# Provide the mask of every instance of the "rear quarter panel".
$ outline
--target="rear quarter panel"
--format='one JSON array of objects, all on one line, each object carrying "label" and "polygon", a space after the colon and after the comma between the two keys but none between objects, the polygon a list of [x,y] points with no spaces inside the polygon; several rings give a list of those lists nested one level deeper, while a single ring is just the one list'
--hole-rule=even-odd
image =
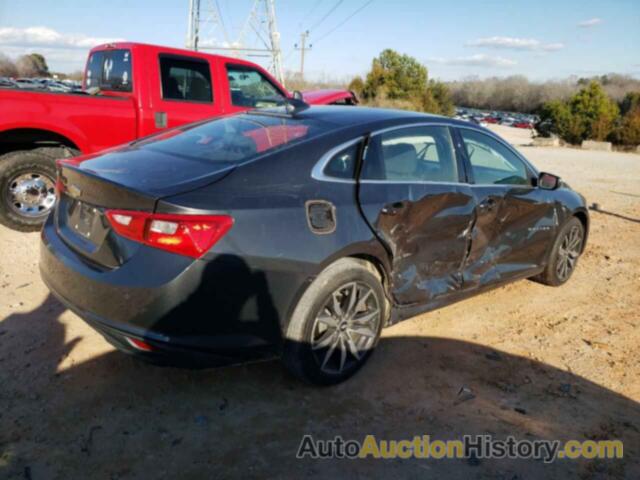
[{"label": "rear quarter panel", "polygon": [[[285,329],[295,305],[315,276],[333,261],[345,256],[370,256],[384,261],[387,255],[361,215],[356,201],[355,184],[318,181],[311,178],[311,170],[320,157],[334,146],[355,137],[353,135],[336,135],[326,140],[309,142],[304,148],[295,148],[239,167],[220,182],[186,194],[168,198],[158,204],[157,211],[176,211],[168,204],[232,215],[234,219],[234,226],[209,254],[210,267],[205,274],[208,278],[203,288],[211,288],[203,297],[218,305],[226,304],[231,313],[240,312],[239,318],[243,321],[260,321],[279,325]],[[319,199],[331,202],[336,208],[336,230],[329,234],[316,234],[311,231],[307,221],[305,201]],[[224,267],[233,264],[233,270]],[[236,308],[228,306],[238,303]]]}]

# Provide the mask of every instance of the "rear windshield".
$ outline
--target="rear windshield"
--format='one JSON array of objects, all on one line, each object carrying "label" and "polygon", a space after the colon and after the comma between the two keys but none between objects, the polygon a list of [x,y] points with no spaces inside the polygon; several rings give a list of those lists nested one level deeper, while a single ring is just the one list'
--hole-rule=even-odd
[{"label": "rear windshield", "polygon": [[241,163],[268,152],[272,152],[332,130],[336,125],[326,122],[305,118],[304,119],[262,114],[244,114],[215,120],[203,124],[165,132],[138,143],[138,147],[173,155],[217,163]]},{"label": "rear windshield", "polygon": [[87,89],[93,87],[98,87],[102,90],[121,91],[128,92],[132,90],[132,80],[131,57],[130,51],[125,49],[117,49],[111,50],[97,51],[91,54],[87,64],[85,85]]}]

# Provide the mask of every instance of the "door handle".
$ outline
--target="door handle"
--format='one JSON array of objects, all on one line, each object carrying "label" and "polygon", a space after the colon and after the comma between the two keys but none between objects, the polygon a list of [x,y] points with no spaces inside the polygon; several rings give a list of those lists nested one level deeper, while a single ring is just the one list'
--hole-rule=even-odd
[{"label": "door handle", "polygon": [[381,211],[381,213],[388,215],[395,215],[399,212],[398,211],[402,209],[406,206],[406,202],[395,202],[388,206],[384,206]]},{"label": "door handle", "polygon": [[491,198],[487,198],[479,204],[479,208],[482,210],[487,211],[491,211],[493,210],[497,203],[495,199]]}]

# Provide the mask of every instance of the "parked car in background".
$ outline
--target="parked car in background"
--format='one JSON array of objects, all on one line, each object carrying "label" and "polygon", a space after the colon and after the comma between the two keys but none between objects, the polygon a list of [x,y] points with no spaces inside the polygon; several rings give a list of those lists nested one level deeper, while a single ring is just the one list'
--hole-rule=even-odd
[{"label": "parked car in background", "polygon": [[17,78],[15,81],[16,86],[21,89],[33,89],[38,90],[42,88],[44,87],[39,83],[39,82],[34,79],[28,78]]},{"label": "parked car in background", "polygon": [[535,277],[548,285],[561,285],[569,279],[586,244],[589,220],[584,198],[551,174],[540,173],[519,153],[494,133],[461,120],[378,108],[308,107],[296,102],[294,107],[258,110],[176,128],[107,152],[59,161],[60,200],[43,227],[40,266],[42,277],[54,294],[119,349],[160,363],[200,365],[278,353],[295,376],[316,384],[334,384],[352,376],[366,361],[378,342],[382,327],[517,279]]},{"label": "parked car in background", "polygon": [[[94,48],[90,53],[85,71],[84,92],[80,93],[50,79],[17,79],[18,90],[0,89],[0,223],[11,228],[26,231],[39,229],[55,201],[55,160],[81,154],[89,154],[176,126],[202,119],[257,108],[281,105],[291,94],[266,71],[254,63],[238,59],[173,48],[133,43],[112,43]],[[325,90],[303,93],[313,104],[354,104],[358,101],[351,91]]]},{"label": "parked car in background", "polygon": [[530,122],[525,120],[522,120],[514,122],[512,126],[516,128],[531,129],[535,128],[534,127],[533,123]]},{"label": "parked car in background", "polygon": [[12,79],[4,77],[0,77],[0,87],[4,87],[15,88],[18,86],[16,84]]}]

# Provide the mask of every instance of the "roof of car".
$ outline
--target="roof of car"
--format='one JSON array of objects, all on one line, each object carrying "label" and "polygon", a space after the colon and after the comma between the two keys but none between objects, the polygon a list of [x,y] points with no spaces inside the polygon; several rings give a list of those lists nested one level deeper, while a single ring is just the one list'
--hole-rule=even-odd
[{"label": "roof of car", "polygon": [[[410,111],[380,108],[353,106],[315,105],[295,114],[295,118],[304,119],[313,119],[339,126],[354,126],[374,125],[378,126],[387,124],[391,126],[404,123],[443,123],[453,126],[457,125],[482,130],[487,130],[464,120],[458,120],[443,116]],[[253,115],[269,114],[282,109],[267,109],[263,111],[257,110],[250,111]]]}]

